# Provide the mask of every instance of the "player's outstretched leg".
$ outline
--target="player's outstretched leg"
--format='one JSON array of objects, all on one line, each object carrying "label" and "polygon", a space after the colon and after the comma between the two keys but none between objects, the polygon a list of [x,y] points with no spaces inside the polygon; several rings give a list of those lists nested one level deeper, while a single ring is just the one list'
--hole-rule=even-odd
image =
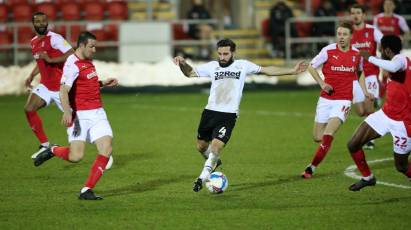
[{"label": "player's outstretched leg", "polygon": [[[198,140],[197,143],[197,149],[201,154],[205,160],[207,160],[211,151],[211,145],[210,143],[203,140]],[[222,165],[222,163],[221,159],[218,159],[217,162],[216,166],[213,170],[212,172],[214,172],[218,167]]]}]

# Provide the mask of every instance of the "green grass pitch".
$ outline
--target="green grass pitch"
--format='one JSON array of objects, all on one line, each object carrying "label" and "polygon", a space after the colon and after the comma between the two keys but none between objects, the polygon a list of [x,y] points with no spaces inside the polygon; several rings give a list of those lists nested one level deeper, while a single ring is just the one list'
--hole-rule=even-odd
[{"label": "green grass pitch", "polygon": [[[379,185],[354,193],[346,188],[357,180],[344,176],[344,170],[353,163],[346,149],[346,143],[362,119],[351,112],[350,117],[337,134],[331,150],[311,180],[303,180],[299,176],[311,159],[316,148],[311,137],[315,107],[319,91],[250,91],[243,94],[239,118],[230,141],[222,153],[223,167],[219,170],[226,174],[229,180],[229,187],[225,193],[218,195],[209,194],[205,189],[196,194],[192,190],[192,183],[202,170],[203,160],[195,148],[197,126],[208,95],[204,93],[122,94],[103,94],[106,111],[114,132],[114,163],[111,170],[106,171],[95,189],[96,193],[104,197],[103,201],[78,201],[77,195],[85,180],[96,154],[95,146],[87,145],[85,160],[77,164],[71,164],[57,158],[52,159],[36,169],[29,156],[37,150],[38,144],[25,119],[23,111],[26,96],[14,96],[0,97],[1,121],[0,148],[0,229],[239,229],[409,229],[411,222],[411,190]],[[53,106],[40,112],[46,132],[52,143],[67,145],[66,129],[60,125],[61,113]],[[370,166],[378,180],[399,185],[411,186],[410,182],[402,175],[396,172],[392,160]],[[376,141],[376,150],[366,152],[368,160],[392,157],[391,136]]]}]

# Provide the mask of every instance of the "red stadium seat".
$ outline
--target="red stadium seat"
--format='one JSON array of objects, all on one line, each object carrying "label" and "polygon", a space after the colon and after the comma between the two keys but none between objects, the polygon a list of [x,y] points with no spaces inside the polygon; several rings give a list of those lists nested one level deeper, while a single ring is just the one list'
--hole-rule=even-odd
[{"label": "red stadium seat", "polygon": [[104,16],[104,4],[100,2],[95,1],[93,2],[88,2],[84,3],[83,10],[84,8],[85,18],[87,20],[98,21],[103,20]]},{"label": "red stadium seat", "polygon": [[106,40],[109,41],[117,41],[119,40],[119,36],[118,25],[116,24],[106,24],[105,26],[104,24],[104,29],[106,36]]},{"label": "red stadium seat", "polygon": [[311,35],[312,27],[312,23],[310,22],[296,22],[296,24],[295,24],[298,35],[298,37],[309,37]]},{"label": "red stadium seat", "polygon": [[261,26],[262,34],[265,39],[265,40],[270,41],[272,40],[272,36],[269,33],[269,18],[266,19],[265,19],[261,22]]},{"label": "red stadium seat", "polygon": [[112,1],[107,3],[108,18],[112,20],[127,20],[128,18],[128,7],[127,2],[121,1]]},{"label": "red stadium seat", "polygon": [[49,20],[56,20],[57,18],[57,10],[55,4],[54,4],[50,2],[44,2],[36,5],[36,11],[42,12],[46,14]]},{"label": "red stadium seat", "polygon": [[191,38],[184,30],[184,28],[182,24],[173,24],[172,26],[173,32],[173,36],[174,40],[184,40],[191,39]]},{"label": "red stadium seat", "polygon": [[18,37],[17,41],[18,41],[19,44],[30,44],[31,39],[35,36],[35,34],[32,29],[31,27],[27,26],[22,26],[17,29]]},{"label": "red stadium seat", "polygon": [[8,9],[7,5],[3,4],[0,4],[0,22],[6,22],[8,19]]},{"label": "red stadium seat", "polygon": [[12,38],[11,33],[7,30],[3,31],[0,31],[0,45],[9,45],[13,43]]},{"label": "red stadium seat", "polygon": [[68,40],[75,44],[77,41],[79,34],[85,30],[85,27],[81,25],[72,25],[70,28],[71,35],[69,40],[68,37],[68,33],[67,31],[66,36],[67,40]]},{"label": "red stadium seat", "polygon": [[12,6],[14,6],[20,4],[27,4],[25,5],[29,4],[29,1],[27,0],[6,0],[7,5]]},{"label": "red stadium seat", "polygon": [[17,4],[12,6],[13,20],[13,21],[18,22],[30,22],[32,17],[32,9],[30,5],[22,3],[23,4]]},{"label": "red stadium seat", "polygon": [[80,20],[81,18],[80,12],[80,8],[78,4],[74,2],[68,2],[61,5],[60,6],[61,11],[63,20]]}]

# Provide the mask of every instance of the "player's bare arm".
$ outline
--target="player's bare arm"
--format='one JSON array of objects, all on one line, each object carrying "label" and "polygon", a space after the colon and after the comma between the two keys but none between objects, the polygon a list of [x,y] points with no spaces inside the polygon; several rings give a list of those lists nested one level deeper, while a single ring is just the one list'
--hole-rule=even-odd
[{"label": "player's bare arm", "polygon": [[326,91],[329,95],[330,94],[333,92],[333,87],[330,85],[324,82],[322,78],[320,76],[316,69],[314,69],[310,64],[308,67],[308,70],[310,74],[314,79],[320,86],[322,90]]},{"label": "player's bare arm", "polygon": [[46,52],[38,53],[39,57],[39,59],[44,59],[46,62],[51,63],[61,63],[66,61],[67,57],[74,53],[74,51],[75,50],[71,49],[62,55],[58,57],[52,58],[50,58]]},{"label": "player's bare arm", "polygon": [[103,81],[99,81],[100,87],[114,87],[118,85],[118,80],[114,78],[107,78],[107,79]]},{"label": "player's bare arm", "polygon": [[36,75],[39,74],[39,69],[37,65],[37,63],[28,77],[27,77],[25,81],[25,85],[27,88],[32,89],[32,87],[31,83]]},{"label": "player's bare arm", "polygon": [[186,63],[184,58],[180,56],[176,56],[173,60],[174,63],[179,66],[181,70],[185,76],[190,78],[191,77],[198,77],[194,70],[193,69],[190,65]]},{"label": "player's bare arm", "polygon": [[300,73],[306,71],[308,65],[306,62],[302,61],[300,62],[298,62],[293,69],[289,69],[276,67],[274,66],[262,67],[260,72],[263,74],[270,76],[274,76],[291,75],[295,75]]},{"label": "player's bare arm", "polygon": [[71,126],[72,122],[72,113],[71,108],[69,102],[69,98],[68,94],[71,88],[70,86],[65,85],[61,85],[59,94],[63,110],[62,124],[67,127]]}]

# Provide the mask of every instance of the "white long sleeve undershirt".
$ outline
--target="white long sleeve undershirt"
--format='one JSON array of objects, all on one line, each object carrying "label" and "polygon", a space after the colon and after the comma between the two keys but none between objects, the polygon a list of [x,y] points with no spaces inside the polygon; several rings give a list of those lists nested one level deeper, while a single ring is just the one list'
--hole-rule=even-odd
[{"label": "white long sleeve undershirt", "polygon": [[406,59],[404,55],[398,54],[400,55],[393,56],[395,57],[391,60],[384,60],[377,58],[373,56],[369,57],[369,62],[389,72],[394,73],[400,71],[402,71],[406,69]]}]

